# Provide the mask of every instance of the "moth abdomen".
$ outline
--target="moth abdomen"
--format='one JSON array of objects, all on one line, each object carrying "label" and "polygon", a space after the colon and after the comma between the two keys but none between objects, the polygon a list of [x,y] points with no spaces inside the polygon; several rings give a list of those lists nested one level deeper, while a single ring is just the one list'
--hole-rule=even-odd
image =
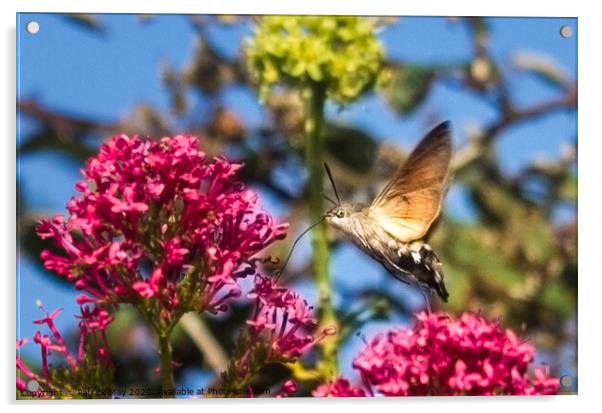
[{"label": "moth abdomen", "polygon": [[399,267],[412,274],[420,285],[436,292],[439,297],[446,303],[449,295],[444,282],[444,276],[442,270],[442,265],[438,257],[429,245],[421,241],[417,241],[409,245],[406,250],[410,253],[400,254]]}]

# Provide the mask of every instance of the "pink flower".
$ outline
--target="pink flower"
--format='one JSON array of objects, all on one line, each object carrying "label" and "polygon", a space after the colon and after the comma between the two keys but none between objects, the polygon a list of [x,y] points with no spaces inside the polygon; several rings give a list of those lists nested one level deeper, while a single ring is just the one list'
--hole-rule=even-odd
[{"label": "pink flower", "polygon": [[[17,355],[16,360],[17,375],[16,380],[16,385],[17,389],[21,391],[25,391],[26,389],[25,381],[23,380],[22,376],[29,380],[35,379],[36,375],[27,367],[19,355]],[[22,346],[28,343],[27,339],[16,340],[16,349],[18,353]]]},{"label": "pink flower", "polygon": [[80,194],[67,203],[68,218],[60,215],[39,221],[37,232],[40,237],[51,239],[57,248],[43,251],[41,255],[45,268],[72,282],[77,289],[85,293],[77,299],[79,303],[109,304],[128,303],[136,305],[142,300],[154,299],[159,303],[158,311],[163,319],[169,319],[172,313],[182,313],[193,310],[215,312],[226,310],[228,300],[240,295],[239,279],[256,273],[256,262],[252,257],[274,241],[285,237],[287,225],[274,223],[271,217],[258,209],[256,194],[245,189],[233,179],[240,166],[222,159],[208,160],[199,147],[199,139],[181,135],[151,141],[119,134],[102,145],[97,156],[90,158],[82,172],[84,179],[75,185]]},{"label": "pink flower", "polygon": [[[254,279],[254,287],[247,296],[256,302],[253,317],[247,321],[248,328],[240,335],[235,357],[231,359],[227,370],[222,373],[222,382],[225,387],[242,388],[247,385],[250,379],[256,374],[268,363],[294,363],[317,343],[326,337],[335,333],[334,327],[326,327],[314,332],[317,322],[312,313],[312,307],[294,291],[278,285],[275,280],[260,275],[256,275]],[[293,381],[285,383],[278,395],[283,396],[296,391],[296,385]]]},{"label": "pink flower", "polygon": [[318,323],[311,313],[313,308],[295,292],[286,288],[278,286],[274,280],[256,274],[255,285],[247,297],[257,300],[254,318],[247,321],[252,337],[265,339],[268,344],[268,358],[273,361],[292,362],[299,358],[306,350],[328,335],[335,333],[333,328],[325,328],[315,336],[304,332],[309,329],[314,329]]},{"label": "pink flower", "polygon": [[114,319],[106,309],[99,307],[92,308],[83,305],[80,309],[80,316],[76,316],[79,320],[80,336],[77,359],[79,363],[85,358],[85,352],[86,340],[92,340],[91,346],[96,352],[97,358],[111,364],[108,351],[109,347],[106,331],[109,325]]},{"label": "pink flower", "polygon": [[[36,332],[33,339],[34,343],[40,346],[42,366],[42,376],[31,371],[18,354],[16,358],[17,376],[17,390],[26,391],[25,379],[37,381],[43,390],[49,391],[65,389],[84,384],[90,385],[90,389],[107,385],[103,378],[108,380],[112,374],[112,366],[108,349],[108,343],[105,333],[107,327],[113,319],[106,310],[98,307],[92,309],[82,306],[79,326],[80,330],[80,337],[77,356],[72,355],[54,322],[61,309],[56,310],[50,314],[44,308],[40,307],[44,314],[43,318],[36,320],[33,324],[45,324],[52,335],[42,334],[41,330]],[[59,355],[64,361],[64,367],[54,367],[51,375],[49,359],[52,353]],[[18,353],[21,346],[27,343],[27,339],[17,340],[16,346]],[[96,381],[88,383],[81,381],[91,377]],[[85,349],[92,350],[92,354],[87,353]],[[54,374],[57,370],[60,374]]]},{"label": "pink flower", "polygon": [[276,397],[288,397],[294,395],[297,391],[298,388],[296,383],[292,380],[291,381],[290,379],[283,383],[283,384],[280,389],[276,394]]},{"label": "pink flower", "polygon": [[352,386],[347,379],[340,377],[333,382],[321,385],[316,388],[311,394],[315,397],[365,397],[366,395],[363,389]]},{"label": "pink flower", "polygon": [[46,324],[53,336],[54,342],[48,335],[42,335],[40,331],[37,332],[34,337],[34,342],[41,346],[43,366],[42,367],[47,380],[50,380],[48,374],[47,356],[50,351],[55,351],[59,353],[62,353],[72,371],[75,371],[77,365],[75,360],[69,351],[63,338],[54,323],[54,320],[62,310],[61,308],[57,309],[50,314],[42,307],[39,308],[44,312],[45,316],[41,319],[33,321],[34,324]]},{"label": "pink flower", "polygon": [[560,382],[536,368],[534,378],[530,378],[527,371],[534,358],[534,349],[529,343],[520,341],[511,330],[504,331],[497,323],[474,314],[465,313],[457,320],[444,313],[418,313],[417,324],[412,330],[394,330],[374,338],[355,359],[353,365],[361,374],[365,382],[386,396],[427,395],[511,395],[555,394]]}]

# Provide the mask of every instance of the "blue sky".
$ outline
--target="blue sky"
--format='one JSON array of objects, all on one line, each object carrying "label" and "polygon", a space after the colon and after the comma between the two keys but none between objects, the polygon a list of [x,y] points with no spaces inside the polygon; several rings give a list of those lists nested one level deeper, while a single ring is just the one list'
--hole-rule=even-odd
[{"label": "blue sky", "polygon": [[[145,102],[160,110],[169,109],[168,96],[160,81],[159,62],[167,62],[175,68],[182,68],[194,50],[194,31],[184,16],[160,16],[142,25],[134,15],[104,15],[99,18],[107,30],[98,36],[53,14],[20,14],[17,19],[18,47],[18,98],[35,98],[44,106],[63,112],[109,122],[121,119],[134,104]],[[455,126],[454,139],[457,146],[463,145],[467,125],[483,123],[496,118],[495,109],[472,95],[446,84],[437,84],[430,93],[423,107],[407,117],[401,119],[377,96],[371,95],[344,109],[328,105],[327,112],[331,119],[351,123],[369,132],[378,138],[408,148],[420,138],[433,114],[442,119],[451,119]],[[508,66],[509,56],[518,50],[531,51],[548,55],[574,80],[577,72],[577,23],[575,19],[543,18],[497,18],[488,20],[491,28],[491,48],[497,61],[504,62],[502,70],[511,74],[512,68]],[[417,63],[447,63],[461,61],[470,55],[469,35],[465,26],[434,17],[406,17],[379,34],[390,58]],[[512,174],[536,157],[558,158],[562,144],[576,137],[576,115],[560,112],[505,131],[495,145],[504,171]],[[18,160],[18,173],[27,184],[21,188],[28,204],[32,209],[48,214],[60,212],[71,195],[81,166],[62,155],[45,153],[25,156]],[[20,258],[18,280],[18,337],[31,337],[36,329],[30,322],[41,315],[33,303],[40,298],[47,308],[64,307],[65,311],[58,321],[59,327],[65,328],[72,324],[72,314],[77,311],[72,290],[52,282],[40,274],[34,264]],[[379,267],[350,247],[344,247],[333,257],[332,270],[336,285],[348,288],[367,282],[385,282]],[[559,91],[525,73],[512,74],[509,93],[519,106],[524,107],[559,95]],[[267,120],[254,94],[238,87],[230,87],[221,95],[222,102],[237,112],[248,124],[258,125]],[[250,33],[250,28],[215,27],[206,32],[225,56],[236,56],[242,37]],[[446,206],[449,214],[459,219],[470,219],[472,212],[464,192],[455,186],[450,192]],[[342,350],[342,364],[347,366],[359,343],[353,343]],[[35,35],[26,34],[23,26],[32,19],[40,23],[40,31]],[[18,120],[19,139],[36,126],[23,119]],[[575,34],[570,40],[559,36],[561,25],[571,25]],[[281,208],[267,196],[263,204],[277,215]],[[416,294],[401,289],[401,297],[418,305]],[[362,332],[369,337],[384,325],[373,323]],[[310,284],[299,286],[311,302],[315,297]],[[345,274],[359,271],[364,275],[351,283]],[[198,113],[203,113],[204,102],[196,97]],[[34,346],[25,347],[25,354],[32,354]],[[298,258],[308,251],[302,248]]]}]

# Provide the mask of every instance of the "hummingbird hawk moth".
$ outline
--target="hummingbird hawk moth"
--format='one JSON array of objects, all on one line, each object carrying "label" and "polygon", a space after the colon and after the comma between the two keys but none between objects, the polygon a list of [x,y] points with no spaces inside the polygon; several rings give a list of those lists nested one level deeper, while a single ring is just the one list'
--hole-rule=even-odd
[{"label": "hummingbird hawk moth", "polygon": [[420,142],[384,188],[369,205],[345,203],[341,202],[329,168],[325,163],[326,171],[332,184],[338,202],[331,201],[336,205],[323,216],[327,223],[343,233],[361,249],[382,265],[396,278],[405,283],[419,286],[422,292],[434,292],[446,303],[449,295],[445,285],[442,265],[434,251],[424,239],[441,211],[442,203],[451,179],[451,168],[452,148],[450,126],[450,122],[443,122],[428,133]]}]

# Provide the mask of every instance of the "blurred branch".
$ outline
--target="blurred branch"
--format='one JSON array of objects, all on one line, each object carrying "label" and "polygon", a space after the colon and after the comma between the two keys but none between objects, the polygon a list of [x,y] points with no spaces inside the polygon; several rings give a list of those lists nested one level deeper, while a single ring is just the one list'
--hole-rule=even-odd
[{"label": "blurred branch", "polygon": [[17,110],[29,115],[50,126],[58,134],[57,138],[67,140],[91,131],[106,132],[110,133],[116,131],[119,127],[118,125],[100,122],[73,116],[64,115],[44,108],[34,100],[29,99],[17,101]]},{"label": "blurred branch", "polygon": [[522,109],[513,109],[511,105],[504,111],[504,115],[498,120],[486,127],[483,132],[478,132],[470,138],[468,144],[463,148],[457,152],[454,162],[454,167],[457,172],[463,170],[474,161],[486,153],[488,148],[499,135],[503,131],[520,123],[536,118],[547,115],[555,111],[575,109],[577,102],[577,93],[576,89],[571,89],[566,95],[560,98],[547,101]]},{"label": "blurred branch", "polygon": [[214,337],[201,317],[198,313],[189,312],[180,319],[180,324],[203,355],[205,360],[218,375],[226,370],[228,365],[228,358],[218,342]]},{"label": "blurred branch", "polygon": [[102,23],[97,17],[97,15],[81,13],[68,13],[60,15],[65,19],[79,26],[96,34],[104,34],[106,29]]},{"label": "blurred branch", "polygon": [[514,53],[511,57],[511,64],[517,69],[527,71],[533,73],[546,82],[569,92],[573,87],[574,83],[560,67],[557,63],[548,56],[532,52],[520,51]]},{"label": "blurred branch", "polygon": [[492,141],[503,130],[518,123],[545,115],[558,110],[575,109],[577,104],[577,92],[576,88],[572,88],[563,97],[536,104],[530,107],[522,109],[513,109],[510,107],[499,121],[495,122],[488,127],[483,135],[486,142]]}]

